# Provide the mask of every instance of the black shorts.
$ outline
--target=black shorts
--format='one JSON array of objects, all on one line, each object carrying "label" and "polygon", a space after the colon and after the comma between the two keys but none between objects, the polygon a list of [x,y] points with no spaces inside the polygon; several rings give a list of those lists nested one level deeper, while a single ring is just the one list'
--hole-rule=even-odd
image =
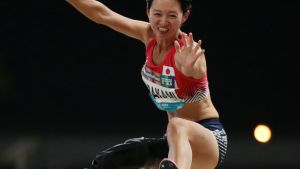
[{"label": "black shorts", "polygon": [[[122,167],[127,168],[139,168],[144,166],[153,164],[158,161],[159,161],[168,156],[168,152],[169,150],[168,145],[167,138],[165,135],[161,138],[145,138],[143,137],[139,138],[135,138],[127,140],[123,143],[114,146],[110,148],[106,149],[99,153],[93,161],[89,169],[114,169]],[[197,122],[208,129],[212,131],[215,136],[218,143],[219,149],[219,160],[218,164],[219,166],[222,162],[224,160],[227,148],[227,137],[223,127],[221,123],[216,117],[212,119],[207,119]]]}]

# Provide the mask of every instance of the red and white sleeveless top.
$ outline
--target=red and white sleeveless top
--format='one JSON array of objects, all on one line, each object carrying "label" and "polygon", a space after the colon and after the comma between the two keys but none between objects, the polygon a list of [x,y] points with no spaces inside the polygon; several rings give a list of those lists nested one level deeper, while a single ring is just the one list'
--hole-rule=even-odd
[{"label": "red and white sleeveless top", "polygon": [[[208,80],[206,76],[200,79],[196,79],[183,75],[176,67],[174,58],[176,50],[174,46],[165,54],[163,62],[156,66],[153,61],[153,49],[157,42],[154,37],[149,43],[146,49],[146,61],[141,71],[143,81],[144,81],[150,92],[150,96],[159,109],[167,111],[173,111],[178,109],[184,106],[184,103],[192,103],[200,101],[206,98],[209,94]],[[183,42],[179,39],[179,43],[182,47]]]}]

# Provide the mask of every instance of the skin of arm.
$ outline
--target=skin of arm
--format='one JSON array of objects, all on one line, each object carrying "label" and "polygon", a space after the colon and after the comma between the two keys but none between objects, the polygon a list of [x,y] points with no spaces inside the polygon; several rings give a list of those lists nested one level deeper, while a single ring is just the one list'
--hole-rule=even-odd
[{"label": "skin of arm", "polygon": [[124,34],[128,36],[141,41],[146,45],[153,34],[149,23],[147,22],[131,19],[127,17],[121,15],[111,10],[101,2],[94,0],[65,0],[85,16],[91,20],[99,24],[101,24],[107,26],[116,31]]},{"label": "skin of arm", "polygon": [[[135,39],[139,40],[144,43],[146,47],[151,37],[155,36],[154,35],[149,22],[141,21],[129,18],[121,15],[111,10],[107,6],[100,2],[96,0],[65,0],[81,13],[88,18],[96,23],[101,24],[107,26],[116,31],[124,34]],[[201,42],[195,42],[190,34],[190,41],[188,42],[184,38],[184,46],[180,49],[178,42],[175,41],[176,54],[175,58],[176,66],[184,75],[198,79],[202,78],[206,73],[206,67],[204,54],[204,50],[201,49]],[[179,29],[177,37],[184,37],[184,36],[180,29]]]}]

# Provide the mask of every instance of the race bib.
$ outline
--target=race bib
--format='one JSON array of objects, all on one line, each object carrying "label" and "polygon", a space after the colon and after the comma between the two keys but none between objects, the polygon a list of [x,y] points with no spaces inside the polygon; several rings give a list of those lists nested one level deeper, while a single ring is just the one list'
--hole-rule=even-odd
[{"label": "race bib", "polygon": [[151,98],[151,99],[160,110],[167,111],[174,111],[179,109],[183,107],[185,103],[184,102],[184,101],[177,96],[175,89],[176,88],[175,77],[174,68],[166,66],[163,66],[163,71],[161,75],[155,75],[146,68],[144,68],[142,74],[143,74],[142,78],[143,80],[150,92],[149,94]]}]

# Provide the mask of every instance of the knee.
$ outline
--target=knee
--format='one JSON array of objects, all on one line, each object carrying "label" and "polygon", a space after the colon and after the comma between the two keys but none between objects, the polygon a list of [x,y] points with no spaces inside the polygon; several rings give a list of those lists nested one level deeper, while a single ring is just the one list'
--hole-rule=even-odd
[{"label": "knee", "polygon": [[109,169],[109,166],[107,158],[108,154],[103,151],[104,152],[99,153],[92,162],[92,163],[89,169]]},{"label": "knee", "polygon": [[171,119],[170,119],[168,124],[167,131],[167,135],[172,137],[181,135],[181,134],[185,133],[185,127],[182,119],[175,117]]},{"label": "knee", "polygon": [[99,153],[93,161],[91,167],[90,165],[90,169],[115,169],[124,166],[139,166],[144,164],[149,153],[148,147],[146,143],[145,142],[144,138],[136,138],[134,139],[130,139],[121,144],[119,144],[103,151]]}]

